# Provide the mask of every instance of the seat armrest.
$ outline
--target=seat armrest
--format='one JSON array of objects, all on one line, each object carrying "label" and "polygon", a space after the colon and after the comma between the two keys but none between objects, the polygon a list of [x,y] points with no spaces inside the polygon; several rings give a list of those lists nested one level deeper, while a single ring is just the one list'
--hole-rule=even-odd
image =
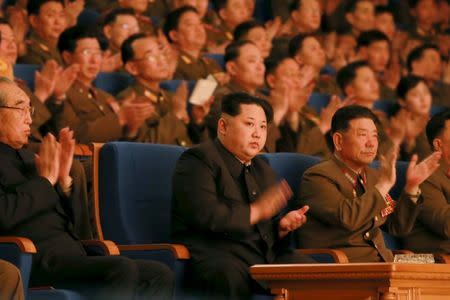
[{"label": "seat armrest", "polygon": [[166,250],[170,251],[175,258],[179,260],[186,260],[190,258],[189,250],[184,245],[178,244],[136,244],[134,245],[119,245],[118,247],[120,251],[124,251],[155,250]]},{"label": "seat armrest", "polygon": [[450,264],[450,255],[448,254],[440,253],[436,253],[434,254],[435,262],[437,263]]},{"label": "seat armrest", "polygon": [[115,243],[109,240],[81,240],[82,244],[86,247],[100,249],[100,250],[104,255],[111,256],[115,256],[120,255],[120,253],[119,249]]},{"label": "seat armrest", "polygon": [[336,249],[296,249],[297,252],[301,254],[310,256],[317,255],[327,255],[331,257],[335,263],[349,263],[348,259],[346,255],[343,251]]},{"label": "seat armrest", "polygon": [[37,252],[36,248],[34,244],[30,239],[22,237],[10,236],[3,236],[1,237],[0,238],[0,243],[7,244],[14,244],[19,248],[22,253],[27,253],[32,254]]}]

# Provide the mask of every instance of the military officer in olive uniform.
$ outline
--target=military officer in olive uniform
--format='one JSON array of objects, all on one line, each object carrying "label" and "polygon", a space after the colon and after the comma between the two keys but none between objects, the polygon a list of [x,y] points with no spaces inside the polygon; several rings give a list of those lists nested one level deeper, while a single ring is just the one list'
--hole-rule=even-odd
[{"label": "military officer in olive uniform", "polygon": [[436,115],[428,122],[426,131],[430,144],[436,151],[440,151],[442,155],[439,168],[421,185],[422,194],[424,199],[423,208],[419,214],[417,220],[411,233],[403,239],[405,247],[415,252],[424,253],[450,253],[450,111],[447,110]]},{"label": "military officer in olive uniform", "polygon": [[179,52],[177,68],[174,75],[174,79],[196,80],[207,77],[209,74],[214,75],[219,82],[222,82],[223,71],[219,65],[213,60],[208,58],[202,57],[202,51],[206,42],[206,34],[201,20],[195,8],[188,6],[183,6],[171,12],[167,17],[164,26],[164,32],[170,42],[175,45]]},{"label": "military officer in olive uniform", "polygon": [[392,148],[382,161],[378,172],[368,166],[375,158],[378,146],[376,117],[370,109],[361,106],[351,105],[340,109],[333,115],[331,131],[335,155],[330,159],[312,167],[306,171],[301,180],[298,207],[306,204],[310,206],[307,224],[297,232],[297,238],[300,245],[307,248],[334,248],[342,250],[347,255],[350,262],[366,262],[393,261],[393,254],[385,245],[381,228],[382,224],[391,234],[399,236],[410,232],[423,204],[423,200],[419,186],[439,165],[440,153],[436,152],[417,165],[417,155],[411,161],[408,167],[404,189],[398,201],[394,202],[388,193],[396,181],[396,172],[395,168],[398,146]]},{"label": "military officer in olive uniform", "polygon": [[58,95],[54,95],[57,100],[56,106],[60,106],[58,111],[54,116],[56,129],[68,126],[73,130],[77,141],[83,143],[102,142],[135,137],[145,119],[151,115],[154,110],[150,104],[137,103],[131,98],[120,106],[114,97],[96,88],[92,84],[98,73],[102,62],[102,51],[96,33],[83,27],[75,26],[64,31],[61,35],[58,47],[67,65],[79,65],[79,70],[72,84],[68,85],[65,93]]},{"label": "military officer in olive uniform", "polygon": [[43,65],[48,59],[54,59],[58,64],[63,65],[62,59],[57,49],[58,38],[66,26],[66,16],[64,10],[63,2],[59,0],[37,0],[35,1],[28,1],[27,8],[30,23],[32,31],[30,37],[26,42],[28,45],[26,55],[20,58],[19,62],[22,63]]}]

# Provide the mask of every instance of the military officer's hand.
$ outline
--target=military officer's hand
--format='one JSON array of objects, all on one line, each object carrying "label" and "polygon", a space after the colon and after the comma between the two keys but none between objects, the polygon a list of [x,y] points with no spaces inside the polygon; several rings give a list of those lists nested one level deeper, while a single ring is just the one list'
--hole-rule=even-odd
[{"label": "military officer's hand", "polygon": [[36,71],[35,76],[35,90],[34,94],[43,104],[54,92],[54,91],[58,74],[60,73],[62,69],[55,60],[51,59],[52,60],[47,60],[40,71]]},{"label": "military officer's hand", "polygon": [[191,114],[194,124],[203,124],[205,118],[209,113],[212,105],[214,101],[214,96],[211,96],[209,100],[202,105],[192,105],[191,110]]},{"label": "military officer's hand", "polygon": [[277,126],[282,123],[285,118],[289,108],[290,100],[292,94],[292,90],[286,82],[280,82],[271,89],[270,94],[269,101],[273,109],[273,121]]},{"label": "military officer's hand", "polygon": [[154,115],[156,110],[154,106],[148,102],[124,102],[119,113],[123,113],[125,117],[129,137],[133,137],[137,135],[139,128],[143,125],[146,120]]},{"label": "military officer's hand", "polygon": [[40,146],[39,154],[36,155],[35,160],[37,170],[39,175],[49,180],[52,185],[55,185],[59,177],[60,165],[61,146],[53,135],[49,133],[44,138]]},{"label": "military officer's hand", "polygon": [[71,182],[70,171],[73,161],[75,146],[74,132],[67,127],[64,128],[59,131],[59,142],[61,146],[60,167],[58,181],[63,188],[69,187]]},{"label": "military officer's hand", "polygon": [[439,166],[439,161],[441,157],[442,153],[440,152],[434,152],[421,162],[417,164],[418,159],[417,155],[413,155],[407,170],[406,177],[405,192],[411,195],[416,195],[419,190],[419,185],[431,175]]},{"label": "military officer's hand", "polygon": [[375,186],[382,196],[386,195],[395,183],[396,179],[396,161],[398,154],[398,150],[399,148],[398,144],[394,144],[390,150],[388,151],[386,155],[380,155],[380,167],[379,172],[378,181]]},{"label": "military officer's hand", "polygon": [[309,206],[306,205],[301,208],[297,210],[291,211],[282,218],[279,222],[279,237],[282,238],[292,231],[295,230],[303,225],[307,220],[306,213],[309,209]]},{"label": "military officer's hand", "polygon": [[286,206],[288,200],[292,195],[292,191],[289,186],[285,179],[270,188],[260,196],[257,200],[250,204],[250,224],[254,225],[261,221],[267,220],[271,218],[279,212],[282,208]]},{"label": "military officer's hand", "polygon": [[322,133],[324,134],[328,132],[330,130],[332,118],[335,112],[340,108],[342,103],[341,99],[337,96],[336,95],[332,95],[329,102],[327,106],[322,109],[320,113],[320,120],[319,127]]},{"label": "military officer's hand", "polygon": [[54,96],[58,99],[60,99],[70,88],[73,84],[77,76],[80,69],[80,68],[79,64],[72,64],[60,72],[59,73],[57,78],[55,87],[54,92]]}]

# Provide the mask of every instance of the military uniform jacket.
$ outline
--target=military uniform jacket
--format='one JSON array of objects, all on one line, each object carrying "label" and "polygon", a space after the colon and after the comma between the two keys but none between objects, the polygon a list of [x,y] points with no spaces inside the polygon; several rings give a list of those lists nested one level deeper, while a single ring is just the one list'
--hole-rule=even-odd
[{"label": "military uniform jacket", "polygon": [[177,119],[171,111],[171,94],[165,90],[160,90],[159,92],[155,92],[147,88],[137,81],[134,84],[123,91],[118,95],[118,99],[122,99],[134,92],[136,96],[144,97],[156,107],[156,114],[153,118],[149,118],[145,124],[140,129],[137,137],[134,141],[141,142],[178,145],[186,147],[192,144],[187,132],[187,127],[181,120]]},{"label": "military uniform jacket", "polygon": [[211,74],[212,75],[223,72],[221,68],[215,60],[205,57],[201,57],[197,59],[183,52],[180,52],[178,58],[177,67],[174,75],[174,79],[191,80],[198,80],[206,77]]},{"label": "military uniform jacket", "polygon": [[299,122],[298,131],[293,131],[287,121],[279,125],[280,137],[276,142],[276,152],[294,152],[323,157],[328,157],[330,154],[325,138],[318,125],[319,118],[316,115],[314,109],[307,106],[304,106],[299,114],[298,124]]},{"label": "military uniform jacket", "polygon": [[215,24],[204,24],[207,36],[207,44],[210,44],[221,45],[225,43],[229,43],[234,40],[233,39],[233,30],[232,30],[225,25],[219,18],[219,21]]},{"label": "military uniform jacket", "polygon": [[53,59],[61,66],[63,66],[63,61],[61,56],[57,48],[50,45],[44,40],[38,36],[34,33],[32,33],[27,41],[28,46],[27,48],[27,52],[24,56],[19,58],[20,63],[28,64],[32,64],[43,65],[48,60]]},{"label": "military uniform jacket", "polygon": [[54,115],[55,126],[57,131],[67,126],[73,130],[78,143],[105,142],[121,139],[123,133],[122,128],[119,123],[118,117],[109,104],[116,101],[113,96],[101,90],[94,87],[89,88],[80,83],[76,80],[66,94],[67,98],[63,103],[58,113]]},{"label": "military uniform jacket", "polygon": [[419,253],[442,252],[450,253],[450,180],[449,165],[441,162],[441,166],[421,185],[422,195],[424,200],[423,204],[423,208],[418,216],[417,221],[411,233],[404,240],[404,245],[406,248]]},{"label": "military uniform jacket", "polygon": [[[256,263],[273,262],[278,250],[282,249],[284,245],[278,237],[278,218],[258,223],[254,226],[250,224],[250,203],[256,199],[269,187],[275,183],[276,177],[269,165],[261,158],[257,157],[252,160],[247,171],[241,162],[216,139],[211,140],[189,149],[183,153],[177,163],[173,178],[172,235],[174,242],[185,244],[190,250],[191,258],[198,261],[207,256],[219,255],[224,251],[237,257],[251,265]],[[251,173],[257,183],[252,187],[245,187],[243,176],[246,171]]]},{"label": "military uniform jacket", "polygon": [[384,261],[388,262],[393,260],[392,252],[386,248],[380,227],[384,225],[390,233],[397,236],[404,235],[410,232],[420,209],[422,201],[420,197],[416,205],[404,193],[396,203],[395,211],[386,217],[381,216],[381,211],[387,207],[385,199],[374,186],[377,181],[377,171],[370,168],[365,169],[366,184],[364,192],[358,197],[353,183],[347,177],[352,176],[355,181],[356,174],[335,157],[331,159],[320,163],[306,170],[301,181],[299,193],[298,206],[309,205],[308,222],[297,231],[297,238],[301,248],[333,248],[342,250],[348,257],[350,262],[369,262]]}]

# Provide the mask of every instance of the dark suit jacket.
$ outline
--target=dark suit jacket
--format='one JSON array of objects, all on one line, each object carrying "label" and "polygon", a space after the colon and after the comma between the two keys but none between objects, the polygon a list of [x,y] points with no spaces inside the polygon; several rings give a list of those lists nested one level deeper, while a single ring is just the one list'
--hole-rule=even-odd
[{"label": "dark suit jacket", "polygon": [[[174,242],[185,243],[191,252],[191,258],[195,261],[218,254],[218,258],[225,251],[244,261],[250,265],[258,263],[268,263],[273,262],[277,255],[285,249],[284,244],[278,237],[278,218],[258,223],[255,227],[250,224],[250,202],[243,180],[244,165],[238,161],[236,157],[223,147],[217,139],[201,144],[184,152],[178,161],[173,179],[172,235]],[[275,182],[275,174],[266,162],[257,157],[252,160],[250,170],[257,183],[259,190],[256,190],[255,198]]]},{"label": "dark suit jacket", "polygon": [[396,205],[395,212],[385,218],[381,214],[381,210],[387,207],[384,198],[374,187],[377,181],[377,170],[366,168],[366,181],[364,193],[359,197],[355,195],[354,186],[344,174],[345,165],[334,156],[332,159],[322,162],[308,169],[303,176],[300,186],[298,206],[309,205],[308,222],[297,231],[297,238],[300,246],[307,248],[337,248],[344,251],[351,262],[393,261],[393,256],[390,250],[386,248],[380,227],[384,225],[391,234],[399,236],[404,235],[410,232],[421,207],[422,199],[415,204],[403,193]]},{"label": "dark suit jacket", "polygon": [[36,245],[38,252],[33,258],[33,268],[52,268],[49,262],[53,256],[76,255],[86,255],[78,237],[86,238],[86,224],[81,223],[83,211],[86,210],[85,203],[78,198],[81,191],[77,189],[78,184],[74,182],[71,196],[67,197],[57,188],[53,187],[48,180],[38,175],[34,162],[34,154],[26,149],[16,150],[0,142],[0,235],[13,235],[26,237],[32,240]]},{"label": "dark suit jacket", "polygon": [[425,181],[421,186],[422,194],[424,199],[423,208],[418,216],[417,221],[410,235],[404,239],[404,244],[406,248],[418,252],[443,252],[450,253],[450,178],[448,174],[449,165],[441,163],[441,167]]}]

